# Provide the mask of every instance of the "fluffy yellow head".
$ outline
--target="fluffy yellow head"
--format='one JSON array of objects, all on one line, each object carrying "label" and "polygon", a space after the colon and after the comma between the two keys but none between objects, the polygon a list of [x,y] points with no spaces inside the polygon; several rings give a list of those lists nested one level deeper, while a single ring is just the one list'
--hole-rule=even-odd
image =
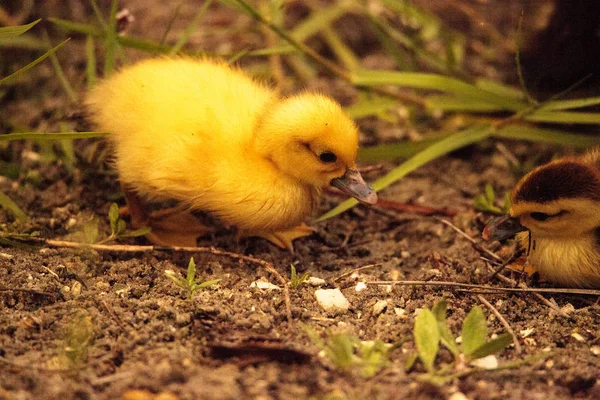
[{"label": "fluffy yellow head", "polygon": [[349,169],[355,169],[355,162],[358,146],[358,131],[356,126],[336,102],[329,98],[318,94],[305,93],[282,100],[277,104],[272,105],[272,109],[266,110],[256,133],[255,140],[255,147],[261,155],[272,162],[280,171],[304,183],[318,187],[328,186],[333,179],[341,177]]},{"label": "fluffy yellow head", "polygon": [[594,163],[588,162],[586,158],[580,159],[564,159],[555,161],[534,170],[524,177],[518,184],[513,193],[510,214],[514,217],[520,218],[520,223],[532,232],[533,236],[544,237],[576,237],[588,234],[600,226],[600,175]]}]

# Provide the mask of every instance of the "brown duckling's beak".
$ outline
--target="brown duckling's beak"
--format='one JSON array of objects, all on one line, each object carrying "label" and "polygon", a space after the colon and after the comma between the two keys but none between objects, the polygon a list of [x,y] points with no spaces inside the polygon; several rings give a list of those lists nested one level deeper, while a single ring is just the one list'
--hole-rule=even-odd
[{"label": "brown duckling's beak", "polygon": [[354,169],[347,169],[345,173],[342,177],[331,180],[330,184],[345,193],[355,198],[362,203],[373,205],[377,203],[378,198],[377,194],[372,187],[371,187],[365,182],[360,173]]},{"label": "brown duckling's beak", "polygon": [[496,240],[501,241],[512,237],[518,233],[528,229],[521,225],[519,218],[510,216],[508,213],[505,216],[494,218],[487,224],[482,233],[482,237],[486,240]]}]

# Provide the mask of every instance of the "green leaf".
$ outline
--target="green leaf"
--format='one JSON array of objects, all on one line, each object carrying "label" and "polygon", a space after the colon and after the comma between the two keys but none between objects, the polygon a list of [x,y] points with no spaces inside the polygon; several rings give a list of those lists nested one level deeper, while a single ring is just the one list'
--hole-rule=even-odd
[{"label": "green leaf", "polygon": [[125,237],[138,237],[143,236],[151,232],[151,227],[144,227],[139,229],[131,231],[128,231],[121,236]]},{"label": "green leaf", "polygon": [[583,98],[579,99],[563,100],[559,101],[557,100],[551,101],[544,104],[540,107],[540,110],[548,111],[555,110],[561,110],[574,109],[594,106],[600,104],[600,97],[592,97],[590,98]]},{"label": "green leaf", "polygon": [[479,112],[497,112],[505,110],[503,106],[485,102],[477,99],[462,97],[458,97],[454,95],[433,95],[426,98],[425,103],[430,110],[455,111],[466,111],[474,113]]},{"label": "green leaf", "polygon": [[443,345],[450,350],[456,358],[460,352],[455,340],[447,324],[446,318],[447,310],[447,303],[445,299],[436,303],[432,309],[432,312],[434,315],[438,324],[438,327],[440,335],[440,340]]},{"label": "green leaf", "polygon": [[463,321],[462,332],[462,343],[463,353],[468,356],[470,356],[477,349],[486,343],[487,335],[486,317],[481,307],[475,305]]},{"label": "green leaf", "polygon": [[92,35],[87,34],[86,39],[86,47],[85,45],[86,53],[86,66],[87,84],[89,90],[95,84],[97,76],[96,71],[96,65],[95,44]]},{"label": "green leaf", "polygon": [[0,39],[17,36],[21,35],[29,30],[34,26],[42,20],[40,19],[37,20],[25,25],[13,26],[4,27],[0,27]]},{"label": "green leaf", "polygon": [[416,361],[419,357],[420,356],[416,353],[412,353],[414,354],[410,354],[406,360],[404,366],[404,368],[406,372],[410,371],[413,367]]},{"label": "green leaf", "polygon": [[110,206],[108,216],[110,224],[110,226],[112,234],[117,234],[117,222],[119,219],[119,208],[117,204],[113,202]]},{"label": "green leaf", "polygon": [[496,94],[503,97],[512,98],[516,100],[524,100],[525,97],[523,92],[519,89],[511,86],[504,85],[496,81],[491,80],[483,78],[479,78],[475,80],[475,85],[479,88],[488,92]]},{"label": "green leaf", "polygon": [[505,333],[483,344],[474,350],[469,356],[469,360],[472,360],[488,356],[494,354],[498,353],[504,349],[512,343],[513,339],[511,335],[507,333]]},{"label": "green leaf", "polygon": [[364,86],[395,85],[412,88],[434,90],[456,95],[457,96],[472,99],[501,106],[505,110],[520,111],[528,108],[527,104],[509,97],[503,96],[480,89],[473,85],[460,80],[442,75],[427,73],[405,72],[378,70],[362,70],[352,74],[351,79],[352,83],[358,86]]},{"label": "green leaf", "polygon": [[195,281],[196,269],[196,265],[193,257],[191,257],[187,268],[187,273],[186,280],[189,284]]},{"label": "green leaf", "polygon": [[485,188],[485,197],[489,205],[493,205],[495,200],[495,192],[492,185],[490,183],[486,183]]},{"label": "green leaf", "polygon": [[199,289],[205,288],[216,284],[220,282],[223,279],[213,279],[215,280],[204,281],[196,285],[196,288]]},{"label": "green leaf", "polygon": [[[372,186],[377,192],[396,182],[406,175],[429,162],[453,151],[474,143],[478,142],[488,137],[493,133],[495,128],[487,124],[477,124],[464,130],[457,132],[451,134],[420,152],[373,183]],[[333,209],[318,218],[317,222],[323,221],[339,214],[349,209],[359,203],[354,199],[350,199],[343,202]]]},{"label": "green leaf", "polygon": [[109,22],[105,30],[106,37],[105,42],[106,51],[105,53],[104,76],[107,77],[114,71],[116,63],[116,51],[118,47],[118,40],[116,15],[118,8],[118,0],[112,0],[111,4]]},{"label": "green leaf", "polygon": [[17,133],[6,134],[0,135],[0,142],[4,141],[19,140],[51,140],[84,139],[88,138],[101,137],[109,135],[108,133],[98,132],[65,132],[51,133],[29,132],[21,132]]},{"label": "green leaf", "polygon": [[524,119],[530,121],[550,123],[569,124],[600,124],[600,113],[577,112],[565,111],[549,111],[541,109],[523,117]]},{"label": "green leaf", "polygon": [[13,79],[20,74],[24,73],[38,64],[48,57],[53,54],[58,50],[71,39],[69,38],[59,44],[42,55],[32,62],[21,68],[7,77],[0,79],[0,85],[4,84],[9,81]]},{"label": "green leaf", "polygon": [[432,312],[428,309],[422,309],[415,319],[414,330],[414,337],[419,357],[423,363],[428,372],[434,372],[434,363],[439,347],[440,335],[436,318]]},{"label": "green leaf", "polygon": [[517,124],[511,124],[501,128],[494,133],[494,136],[500,138],[522,140],[534,142],[539,142],[564,146],[582,147],[600,146],[600,135],[596,135],[574,134],[567,131],[553,129],[549,129]]},{"label": "green leaf", "polygon": [[121,236],[126,230],[126,224],[124,220],[120,219],[118,219],[117,222],[117,230],[116,232],[117,236]]},{"label": "green leaf", "polygon": [[23,221],[28,219],[28,217],[16,203],[6,195],[0,191],[0,207],[5,209],[12,213],[16,220]]}]

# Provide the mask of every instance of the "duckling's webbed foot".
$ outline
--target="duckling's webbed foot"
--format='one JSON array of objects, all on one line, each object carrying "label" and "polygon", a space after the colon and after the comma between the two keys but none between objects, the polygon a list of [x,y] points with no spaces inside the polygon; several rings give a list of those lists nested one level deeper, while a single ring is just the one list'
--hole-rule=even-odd
[{"label": "duckling's webbed foot", "polygon": [[242,234],[241,237],[256,236],[261,237],[269,241],[279,247],[287,249],[292,253],[294,252],[293,244],[293,240],[311,235],[315,232],[315,229],[302,222],[300,225],[291,229],[284,231],[272,232],[254,233]]},{"label": "duckling's webbed foot", "polygon": [[131,217],[131,226],[135,229],[146,227],[150,227],[151,231],[145,236],[150,242],[157,245],[168,246],[195,247],[197,238],[213,230],[214,229],[203,224],[193,215],[188,211],[179,207],[165,209],[153,212],[148,212],[146,205],[142,199],[135,193],[129,190],[124,190],[127,203],[127,212]]}]

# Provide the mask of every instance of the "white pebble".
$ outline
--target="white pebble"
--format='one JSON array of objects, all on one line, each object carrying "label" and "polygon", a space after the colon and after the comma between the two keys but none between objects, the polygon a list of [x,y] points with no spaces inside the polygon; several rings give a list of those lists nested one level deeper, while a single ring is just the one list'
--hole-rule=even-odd
[{"label": "white pebble", "polygon": [[367,287],[366,283],[362,282],[358,282],[355,287],[355,291],[358,292],[360,292],[366,289]]},{"label": "white pebble", "polygon": [[326,311],[333,310],[341,310],[345,311],[349,309],[350,304],[346,298],[339,289],[319,289],[315,291],[315,296],[318,302]]},{"label": "white pebble", "polygon": [[495,355],[488,355],[488,356],[471,361],[470,365],[484,369],[488,370],[492,370],[498,368],[498,361]]}]

